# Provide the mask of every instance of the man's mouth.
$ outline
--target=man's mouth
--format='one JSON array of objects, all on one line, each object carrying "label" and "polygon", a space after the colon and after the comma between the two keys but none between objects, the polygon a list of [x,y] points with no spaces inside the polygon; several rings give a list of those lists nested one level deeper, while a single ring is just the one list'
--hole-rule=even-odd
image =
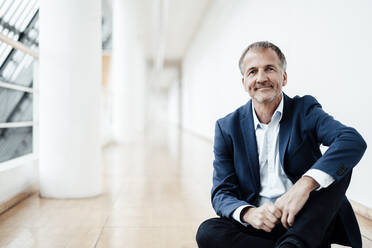
[{"label": "man's mouth", "polygon": [[274,87],[270,86],[262,86],[260,87],[255,87],[255,90],[266,89],[271,89]]}]

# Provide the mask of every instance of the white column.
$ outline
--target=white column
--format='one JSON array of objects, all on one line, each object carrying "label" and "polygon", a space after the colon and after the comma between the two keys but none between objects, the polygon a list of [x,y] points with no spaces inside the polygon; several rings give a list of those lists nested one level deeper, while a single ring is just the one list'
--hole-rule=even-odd
[{"label": "white column", "polygon": [[113,135],[117,142],[131,142],[136,140],[144,130],[144,111],[145,107],[144,103],[145,89],[145,55],[142,41],[138,37],[138,30],[141,30],[141,27],[136,16],[136,1],[124,0],[113,0],[113,34],[112,63],[112,73],[111,82],[113,97]]},{"label": "white column", "polygon": [[40,0],[40,75],[39,88],[40,92],[39,107],[40,138],[39,142],[40,192],[42,197],[63,198],[75,198],[95,196],[102,192],[102,169],[100,135],[100,113],[101,50],[101,0]]}]

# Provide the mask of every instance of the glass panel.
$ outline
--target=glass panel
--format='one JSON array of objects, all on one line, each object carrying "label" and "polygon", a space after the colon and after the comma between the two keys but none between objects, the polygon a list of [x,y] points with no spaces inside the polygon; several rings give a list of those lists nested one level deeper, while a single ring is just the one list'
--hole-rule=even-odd
[{"label": "glass panel", "polygon": [[9,9],[10,6],[13,0],[7,0],[9,1],[5,1],[5,3],[2,7],[0,12],[0,16],[4,16]]},{"label": "glass panel", "polygon": [[28,55],[26,55],[26,58],[24,62],[25,63],[24,67],[27,68],[31,65],[31,63],[35,62],[34,61],[34,58],[32,56]]},{"label": "glass panel", "polygon": [[9,24],[12,26],[14,26],[14,24],[19,17],[21,13],[24,9],[24,6],[26,2],[22,0],[20,0],[19,5],[18,5],[16,10],[11,17],[9,21]]},{"label": "glass panel", "polygon": [[0,63],[3,64],[5,60],[12,48],[10,46],[6,46],[4,51],[1,53],[0,58]]},{"label": "glass panel", "polygon": [[[16,9],[18,4],[16,4],[15,5],[14,0],[13,2],[10,8],[5,15],[4,17],[3,15],[3,22],[4,20],[7,24],[8,23],[10,18],[14,13]],[[15,0],[17,3],[18,1],[19,0]]]},{"label": "glass panel", "polygon": [[1,2],[0,5],[0,15],[1,13],[0,17],[2,14],[2,12],[4,5],[7,1],[8,0],[5,0]]},{"label": "glass panel", "polygon": [[[8,45],[5,43],[0,42],[0,56],[2,56],[3,52],[4,52]],[[0,60],[0,63],[4,62]]]},{"label": "glass panel", "polygon": [[8,37],[13,40],[14,40],[15,33],[12,31],[11,30],[8,34]]},{"label": "glass panel", "polygon": [[32,5],[30,5],[30,9],[27,13],[24,19],[23,18],[23,22],[20,25],[19,29],[22,33],[26,27],[29,23],[36,12],[38,7],[37,2],[38,1],[33,1]]},{"label": "glass panel", "polygon": [[0,123],[11,122],[24,122],[33,120],[33,94],[0,87]]},{"label": "glass panel", "polygon": [[17,32],[13,38],[14,40],[18,40],[19,34]]},{"label": "glass panel", "polygon": [[23,58],[25,55],[25,53],[21,52],[23,51],[17,50],[13,55],[12,59],[17,62],[19,63]]},{"label": "glass panel", "polygon": [[15,70],[16,66],[15,62],[11,60],[6,66],[4,70],[2,72],[1,76],[4,78],[9,80],[10,77],[13,71]]},{"label": "glass panel", "polygon": [[27,3],[22,12],[21,15],[20,15],[15,23],[15,28],[19,30],[20,30],[20,26],[23,22],[25,18],[29,12],[31,7],[32,7],[32,1],[27,1]]},{"label": "glass panel", "polygon": [[37,33],[39,29],[39,25],[38,20],[37,20],[34,27],[37,31]]},{"label": "glass panel", "polygon": [[3,35],[8,35],[9,31],[9,29],[5,28],[2,32]]},{"label": "glass panel", "polygon": [[32,127],[22,127],[20,128],[12,128],[0,129],[0,162],[2,162],[22,156],[28,154],[32,153],[33,140],[32,137]]},{"label": "glass panel", "polygon": [[[27,56],[28,55],[23,54],[22,57],[22,59],[21,57],[19,62],[18,60],[18,64],[15,70],[11,76],[10,81],[13,82],[14,82],[22,71],[24,69]],[[31,75],[30,75],[31,77],[33,76]]]},{"label": "glass panel", "polygon": [[4,71],[5,74],[0,75],[0,81],[7,82],[5,83],[13,84],[26,87],[31,87],[31,85],[33,78],[33,72],[34,66],[33,68],[33,63],[35,59],[29,55],[25,55],[20,64],[17,64],[13,71],[8,70],[9,64],[13,63],[14,62],[9,63],[6,67],[7,72]]},{"label": "glass panel", "polygon": [[33,39],[37,38],[38,33],[37,33],[35,29],[32,29],[28,34],[29,38]]}]

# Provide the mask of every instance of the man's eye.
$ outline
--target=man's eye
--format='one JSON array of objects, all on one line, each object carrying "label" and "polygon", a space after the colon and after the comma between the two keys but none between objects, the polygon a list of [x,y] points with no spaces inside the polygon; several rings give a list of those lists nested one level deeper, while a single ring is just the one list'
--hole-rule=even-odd
[{"label": "man's eye", "polygon": [[265,70],[269,71],[273,71],[273,68],[270,67]]},{"label": "man's eye", "polygon": [[249,72],[248,75],[252,75],[257,71],[253,70]]}]

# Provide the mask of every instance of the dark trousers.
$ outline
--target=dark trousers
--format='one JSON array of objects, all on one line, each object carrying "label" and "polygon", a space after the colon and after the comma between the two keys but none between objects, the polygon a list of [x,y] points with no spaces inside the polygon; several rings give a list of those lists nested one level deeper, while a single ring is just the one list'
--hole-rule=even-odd
[{"label": "dark trousers", "polygon": [[289,242],[298,247],[307,247],[311,248],[326,247],[330,247],[332,239],[336,216],[339,209],[344,198],[346,190],[349,184],[351,175],[346,175],[342,180],[335,182],[327,188],[312,192],[307,202],[303,208],[296,216],[295,221],[293,226],[287,230],[280,223],[269,233],[262,230],[258,230],[250,226],[245,227],[234,220],[225,218],[215,218],[209,219],[202,223],[197,232],[196,238],[199,248],[256,248],[269,248],[278,247],[287,241],[295,240],[299,242]]}]

